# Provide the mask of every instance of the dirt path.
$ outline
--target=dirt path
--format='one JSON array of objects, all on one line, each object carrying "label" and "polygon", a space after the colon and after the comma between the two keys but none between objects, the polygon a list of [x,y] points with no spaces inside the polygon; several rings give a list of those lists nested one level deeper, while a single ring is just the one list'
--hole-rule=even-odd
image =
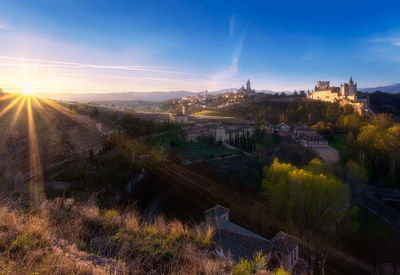
[{"label": "dirt path", "polygon": [[330,146],[326,146],[328,147],[321,148],[313,147],[312,149],[317,152],[320,157],[326,162],[330,164],[334,164],[338,162],[340,159],[340,157],[338,151],[332,147]]}]

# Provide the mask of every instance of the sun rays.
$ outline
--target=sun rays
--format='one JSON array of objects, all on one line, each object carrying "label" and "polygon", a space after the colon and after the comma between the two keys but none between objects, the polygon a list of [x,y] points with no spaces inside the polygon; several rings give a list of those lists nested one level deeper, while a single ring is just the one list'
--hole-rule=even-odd
[{"label": "sun rays", "polygon": [[15,130],[27,133],[28,157],[28,162],[22,172],[26,175],[25,180],[28,186],[31,203],[37,205],[45,198],[44,177],[43,172],[45,167],[50,164],[42,161],[46,161],[41,154],[45,150],[49,150],[39,141],[49,137],[44,137],[39,127],[43,124],[49,129],[55,129],[59,120],[55,119],[54,113],[67,117],[86,129],[91,131],[96,132],[95,127],[89,123],[83,120],[74,112],[55,102],[38,96],[34,94],[33,90],[27,89],[25,94],[6,94],[0,97],[0,119],[9,119],[10,123],[8,125],[6,134],[11,136]]},{"label": "sun rays", "polygon": [[32,110],[32,100],[30,96],[27,99],[27,105],[28,129],[29,151],[29,180],[28,180],[30,195],[31,195],[32,203],[37,204],[44,198],[44,189],[43,174],[43,170],[40,159],[37,134],[35,126],[34,116]]}]

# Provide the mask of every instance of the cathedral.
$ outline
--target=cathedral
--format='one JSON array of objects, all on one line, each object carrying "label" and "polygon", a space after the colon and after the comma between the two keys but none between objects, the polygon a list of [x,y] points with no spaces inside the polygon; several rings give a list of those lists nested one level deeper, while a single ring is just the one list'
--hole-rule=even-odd
[{"label": "cathedral", "polygon": [[246,84],[246,88],[244,88],[243,84],[242,87],[239,89],[238,89],[236,93],[242,95],[247,96],[254,95],[255,93],[255,91],[251,89],[251,87],[250,80],[248,80]]}]

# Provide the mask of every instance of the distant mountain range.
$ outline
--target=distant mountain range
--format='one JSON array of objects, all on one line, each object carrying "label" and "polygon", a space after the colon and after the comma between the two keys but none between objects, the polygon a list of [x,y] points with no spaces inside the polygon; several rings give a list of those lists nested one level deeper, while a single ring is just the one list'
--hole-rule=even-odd
[{"label": "distant mountain range", "polygon": [[[188,96],[192,96],[200,94],[204,94],[204,91],[200,92],[184,91],[168,91],[164,92],[158,91],[152,92],[144,92],[108,93],[89,93],[79,94],[67,93],[41,94],[45,97],[56,100],[77,101],[136,101],[134,100],[154,102],[161,101]],[[372,88],[361,88],[358,90],[370,93],[378,90],[383,92],[390,93],[395,93],[400,92],[400,83]],[[228,88],[215,91],[210,91],[209,94],[222,94],[228,92],[235,92],[238,88]],[[256,90],[257,93],[276,93],[275,91],[271,90]],[[284,92],[287,93],[293,93],[291,92]]]},{"label": "distant mountain range", "polygon": [[198,93],[187,91],[174,91],[160,92],[154,91],[156,92],[137,92],[115,93],[89,93],[81,94],[65,93],[43,94],[41,95],[47,98],[56,100],[73,101],[133,101],[137,100],[144,101],[162,101],[175,98],[180,98],[186,96],[192,96],[198,94]]},{"label": "distant mountain range", "polygon": [[400,83],[398,83],[394,84],[385,86],[381,86],[372,88],[361,88],[358,90],[365,92],[371,93],[377,91],[379,91],[387,93],[399,93],[400,91]]},{"label": "distant mountain range", "polygon": [[[192,96],[200,94],[204,94],[204,91],[200,92],[184,91],[168,91],[164,92],[158,91],[152,92],[137,92],[115,93],[86,93],[80,94],[76,93],[52,93],[42,94],[44,97],[55,100],[74,101],[82,101],[84,102],[91,101],[148,101],[152,102],[161,101],[188,96]],[[222,94],[228,92],[235,92],[238,88],[230,88],[214,91],[210,91],[209,94]],[[256,92],[271,93],[275,93],[270,90],[256,90]]]}]

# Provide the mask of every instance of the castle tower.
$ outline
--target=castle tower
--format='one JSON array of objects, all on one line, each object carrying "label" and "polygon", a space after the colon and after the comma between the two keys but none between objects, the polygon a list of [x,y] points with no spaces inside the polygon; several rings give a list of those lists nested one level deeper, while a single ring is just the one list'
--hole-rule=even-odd
[{"label": "castle tower", "polygon": [[348,84],[348,95],[356,96],[357,94],[357,84],[354,83],[352,78],[351,76]]},{"label": "castle tower", "polygon": [[246,89],[247,91],[251,91],[251,87],[250,82],[248,79],[246,86]]}]

